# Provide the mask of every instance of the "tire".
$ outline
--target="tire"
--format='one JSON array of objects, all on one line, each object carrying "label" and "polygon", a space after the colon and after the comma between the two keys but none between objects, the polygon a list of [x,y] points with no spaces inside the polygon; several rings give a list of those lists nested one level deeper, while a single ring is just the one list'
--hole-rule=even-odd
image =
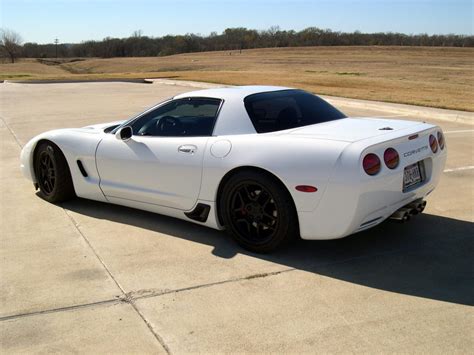
[{"label": "tire", "polygon": [[219,205],[221,209],[221,214],[225,228],[242,247],[250,251],[260,253],[269,253],[288,244],[295,239],[299,232],[297,215],[291,195],[281,183],[271,176],[254,171],[243,171],[235,174],[224,185],[220,198]]},{"label": "tire", "polygon": [[55,203],[66,201],[76,197],[74,190],[73,184],[69,168],[66,160],[62,152],[56,145],[51,142],[41,142],[35,151],[34,169],[39,189],[39,196],[48,202]]}]

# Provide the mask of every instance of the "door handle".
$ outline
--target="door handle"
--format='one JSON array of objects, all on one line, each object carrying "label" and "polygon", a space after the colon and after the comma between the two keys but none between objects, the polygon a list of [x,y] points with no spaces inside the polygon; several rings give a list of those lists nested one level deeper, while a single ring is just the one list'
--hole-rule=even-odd
[{"label": "door handle", "polygon": [[197,148],[195,145],[183,145],[178,148],[178,152],[184,153],[193,154],[196,152]]}]

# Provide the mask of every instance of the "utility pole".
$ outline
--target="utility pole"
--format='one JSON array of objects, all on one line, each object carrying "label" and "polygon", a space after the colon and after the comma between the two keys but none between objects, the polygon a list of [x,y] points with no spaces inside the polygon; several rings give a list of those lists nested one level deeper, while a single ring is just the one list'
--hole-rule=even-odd
[{"label": "utility pole", "polygon": [[55,45],[56,59],[58,58],[58,47],[59,39],[57,38],[56,37],[54,41]]}]

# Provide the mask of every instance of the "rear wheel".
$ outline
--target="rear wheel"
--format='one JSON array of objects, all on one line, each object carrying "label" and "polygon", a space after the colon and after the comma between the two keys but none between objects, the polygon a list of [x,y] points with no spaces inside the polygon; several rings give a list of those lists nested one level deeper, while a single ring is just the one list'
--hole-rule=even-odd
[{"label": "rear wheel", "polygon": [[248,250],[261,253],[270,252],[287,244],[298,235],[298,223],[296,213],[292,199],[287,190],[275,179],[265,174],[252,171],[238,173],[230,178],[227,182],[222,191],[220,203],[224,225],[238,243]]},{"label": "rear wheel", "polygon": [[36,178],[40,190],[39,193],[40,197],[50,202],[55,203],[65,201],[75,197],[75,193],[69,168],[66,160],[60,149],[54,144],[50,142],[42,142],[36,149],[34,166],[35,170]]}]

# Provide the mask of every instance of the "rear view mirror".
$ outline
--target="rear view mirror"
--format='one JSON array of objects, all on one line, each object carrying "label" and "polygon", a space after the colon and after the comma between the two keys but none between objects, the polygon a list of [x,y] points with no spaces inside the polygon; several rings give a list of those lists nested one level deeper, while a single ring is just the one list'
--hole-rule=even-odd
[{"label": "rear view mirror", "polygon": [[124,141],[128,141],[132,136],[133,134],[133,130],[131,126],[125,126],[123,127],[122,127],[117,131],[115,135],[117,139]]}]

